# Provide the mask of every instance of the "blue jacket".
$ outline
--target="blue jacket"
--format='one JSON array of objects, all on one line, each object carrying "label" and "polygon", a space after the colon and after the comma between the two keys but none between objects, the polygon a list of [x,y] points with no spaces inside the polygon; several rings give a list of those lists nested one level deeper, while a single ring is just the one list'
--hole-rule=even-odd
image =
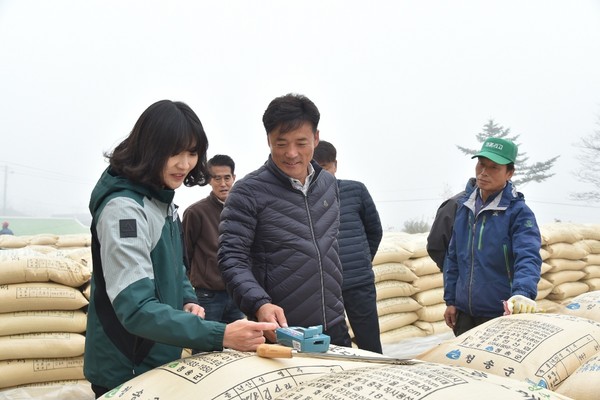
[{"label": "blue jacket", "polygon": [[342,297],[342,269],[338,253],[339,207],[339,194],[335,179],[331,174],[325,172],[316,162],[311,162],[315,171],[306,195],[300,190],[294,189],[289,179],[270,158],[262,167],[246,176],[234,185],[227,199],[221,216],[218,260],[227,289],[242,312],[253,318],[260,306],[270,303],[283,307],[289,326],[302,326],[323,325],[325,330],[344,321],[344,307]]},{"label": "blue jacket", "polygon": [[447,305],[454,305],[458,310],[477,317],[494,317],[503,315],[502,300],[506,300],[514,295],[522,295],[532,299],[536,297],[542,262],[540,254],[541,236],[534,214],[525,203],[523,195],[517,191],[509,181],[503,191],[475,216],[475,200],[478,188],[471,189],[459,203],[447,257],[444,267],[444,299]]},{"label": "blue jacket", "polygon": [[337,180],[340,193],[340,227],[338,240],[340,249],[340,257],[343,268],[343,290],[374,283],[374,274],[372,268],[372,261],[378,249],[382,236],[382,227],[376,206],[365,185],[361,182],[349,180]]}]

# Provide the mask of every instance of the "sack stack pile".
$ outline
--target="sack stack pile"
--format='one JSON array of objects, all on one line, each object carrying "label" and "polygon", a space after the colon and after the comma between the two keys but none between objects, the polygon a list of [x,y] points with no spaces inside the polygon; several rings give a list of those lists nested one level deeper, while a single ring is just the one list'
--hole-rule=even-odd
[{"label": "sack stack pile", "polygon": [[576,296],[591,291],[600,290],[600,224],[582,224],[554,223],[540,226],[542,237],[542,249],[541,253],[543,259],[541,280],[538,285],[538,294],[536,301],[549,311],[553,310],[553,305],[567,303]]},{"label": "sack stack pile", "polygon": [[445,307],[443,300],[443,276],[437,266],[426,252],[426,234],[410,234],[394,232],[385,232],[378,251],[373,262],[377,294],[377,305],[379,316],[382,344],[388,344],[397,343],[408,338],[420,337],[444,332],[449,330],[443,321],[443,314]]},{"label": "sack stack pile", "polygon": [[[446,307],[443,298],[443,275],[426,252],[426,234],[410,234],[398,232],[385,232],[382,241],[373,262],[377,294],[377,301],[382,343],[387,344],[397,343],[405,339],[433,335],[450,331],[442,317]],[[540,226],[542,241],[540,252],[543,260],[537,298],[538,307],[548,312],[553,312],[578,295],[591,291],[600,290],[600,224],[583,224],[553,223]]]},{"label": "sack stack pile", "polygon": [[57,236],[53,235],[22,236],[14,237],[3,235],[0,239],[0,341],[0,390],[15,386],[57,384],[72,385],[84,380],[83,371],[83,358],[87,317],[85,311],[88,301],[83,292],[91,277],[90,239],[86,236],[76,235]]}]

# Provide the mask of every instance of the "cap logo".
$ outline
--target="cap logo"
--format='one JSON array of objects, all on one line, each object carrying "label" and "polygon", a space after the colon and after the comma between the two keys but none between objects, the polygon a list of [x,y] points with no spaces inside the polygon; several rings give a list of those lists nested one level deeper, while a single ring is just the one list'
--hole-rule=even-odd
[{"label": "cap logo", "polygon": [[487,147],[495,148],[496,149],[501,150],[503,149],[503,145],[498,143],[488,142],[484,145]]}]

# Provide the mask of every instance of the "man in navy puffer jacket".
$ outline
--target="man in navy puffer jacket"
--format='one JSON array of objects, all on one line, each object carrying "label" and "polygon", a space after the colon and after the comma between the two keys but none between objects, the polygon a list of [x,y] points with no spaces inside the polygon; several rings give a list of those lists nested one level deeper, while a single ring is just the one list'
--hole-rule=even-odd
[{"label": "man in navy puffer jacket", "polygon": [[[359,181],[337,179],[340,195],[340,231],[338,239],[340,250],[340,257],[343,268],[343,298],[348,319],[358,347],[365,350],[382,353],[379,324],[376,300],[376,293],[372,263],[382,238],[383,233],[379,215],[374,202],[365,185]],[[314,159],[326,170],[335,176],[337,169],[337,151],[331,143],[321,140],[314,151]]]},{"label": "man in navy puffer jacket", "polygon": [[[318,123],[321,115],[313,102],[303,95],[289,94],[272,100],[263,116],[263,120],[271,153],[265,164],[236,183],[227,198],[221,215],[218,260],[226,288],[240,309],[251,319],[274,322],[282,327],[323,325],[324,333],[330,336],[332,345],[350,346],[351,342],[345,321],[342,294],[342,269],[338,253],[339,205],[339,194],[335,179],[312,160],[314,149],[319,141]],[[264,333],[268,340],[275,341],[274,331]]]}]

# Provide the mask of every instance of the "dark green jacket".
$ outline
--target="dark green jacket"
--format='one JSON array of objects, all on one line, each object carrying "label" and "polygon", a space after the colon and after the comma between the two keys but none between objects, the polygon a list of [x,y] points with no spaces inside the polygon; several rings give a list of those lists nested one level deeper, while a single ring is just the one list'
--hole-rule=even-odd
[{"label": "dark green jacket", "polygon": [[118,386],[137,375],[181,357],[182,347],[208,351],[221,350],[225,325],[217,322],[203,320],[196,316],[182,311],[185,303],[198,301],[185,273],[181,235],[181,225],[173,202],[174,190],[154,191],[112,174],[109,168],[104,172],[93,191],[90,199],[93,269],[90,303],[88,313],[84,369],[85,377],[92,383],[109,389]]}]

